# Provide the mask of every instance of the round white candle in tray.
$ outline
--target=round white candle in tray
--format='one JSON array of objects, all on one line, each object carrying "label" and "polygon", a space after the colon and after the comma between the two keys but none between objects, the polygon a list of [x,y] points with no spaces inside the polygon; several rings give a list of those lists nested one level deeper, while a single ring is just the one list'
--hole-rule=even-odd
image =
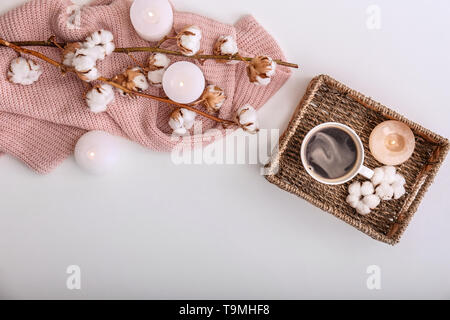
[{"label": "round white candle in tray", "polygon": [[78,165],[89,173],[96,174],[103,174],[111,170],[117,163],[119,156],[118,147],[115,140],[115,137],[103,131],[90,131],[82,136],[78,141],[75,148],[75,159]]},{"label": "round white candle in tray", "polygon": [[168,0],[135,0],[131,6],[130,11],[130,18],[135,30],[141,38],[152,42],[160,40],[171,32],[173,25],[173,10]]},{"label": "round white candle in tray", "polygon": [[163,89],[167,96],[172,100],[178,103],[187,104],[196,101],[202,94],[205,88],[205,79],[201,69],[194,64],[186,61],[182,61],[173,64],[165,71],[163,78]]},{"label": "round white candle in tray", "polygon": [[413,154],[415,147],[415,138],[411,129],[405,124],[401,122],[392,120],[379,124],[372,132],[369,141],[369,145],[371,153],[377,161],[383,164],[392,166],[399,165],[407,161]]}]

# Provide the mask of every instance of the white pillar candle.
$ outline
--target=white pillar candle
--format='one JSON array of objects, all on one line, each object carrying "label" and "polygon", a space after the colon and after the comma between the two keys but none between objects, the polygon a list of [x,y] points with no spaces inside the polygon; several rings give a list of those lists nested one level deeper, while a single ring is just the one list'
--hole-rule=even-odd
[{"label": "white pillar candle", "polygon": [[168,0],[135,0],[131,6],[130,11],[130,18],[135,30],[141,38],[151,42],[158,41],[171,32],[173,25],[173,10]]},{"label": "white pillar candle", "polygon": [[172,100],[178,103],[188,104],[193,102],[201,96],[205,88],[205,79],[201,69],[194,64],[186,61],[182,61],[173,64],[165,71],[163,78],[163,89],[167,96]]},{"label": "white pillar candle", "polygon": [[77,164],[86,171],[93,174],[103,174],[111,170],[117,163],[119,156],[117,143],[114,136],[102,131],[90,131],[82,136],[78,141],[75,148],[75,159]]}]

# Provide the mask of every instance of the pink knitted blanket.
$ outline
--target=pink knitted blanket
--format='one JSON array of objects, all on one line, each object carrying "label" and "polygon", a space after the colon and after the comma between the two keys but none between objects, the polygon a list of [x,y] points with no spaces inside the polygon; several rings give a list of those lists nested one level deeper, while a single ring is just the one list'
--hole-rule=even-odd
[{"label": "pink knitted blanket", "polygon": [[[126,137],[156,151],[170,151],[178,142],[171,138],[171,131],[168,125],[168,118],[174,107],[142,98],[135,100],[118,96],[106,113],[94,114],[89,111],[82,95],[87,90],[73,73],[63,77],[57,69],[44,62],[32,59],[40,64],[44,72],[38,82],[29,86],[14,85],[8,82],[6,76],[11,60],[18,55],[10,49],[0,47],[0,153],[7,153],[19,159],[38,172],[47,173],[73,153],[74,147],[81,135],[91,130],[103,130],[112,134]],[[102,29],[110,30],[114,34],[116,47],[128,47],[149,46],[149,43],[139,38],[132,26],[129,16],[130,0],[99,0],[82,8],[80,29],[74,29],[67,23],[69,8],[73,3],[69,0],[32,0],[21,7],[11,11],[0,17],[0,37],[10,41],[45,40],[54,34],[60,42],[84,40],[90,33]],[[208,60],[201,67],[209,84],[214,84],[224,89],[228,98],[219,113],[220,118],[230,119],[238,108],[249,102],[257,109],[264,105],[269,98],[276,93],[289,77],[290,69],[280,66],[270,85],[266,87],[259,87],[250,83],[246,74],[245,64],[227,65]],[[243,56],[267,55],[275,59],[286,59],[274,39],[250,16],[245,17],[233,26],[221,23],[196,14],[175,12],[175,31],[187,25],[199,25],[203,31],[202,50],[210,54],[218,37],[222,35],[233,35],[237,40],[240,51]],[[115,53],[99,64],[101,75],[111,77],[134,64],[127,55]],[[59,50],[55,48],[33,47],[56,61],[61,59]],[[204,131],[215,127],[216,123],[202,119]],[[159,88],[150,88],[148,94],[163,95]],[[145,52],[134,55],[143,62],[148,56]],[[167,48],[175,48],[174,44],[168,43]],[[202,134],[193,138],[202,140]]]}]

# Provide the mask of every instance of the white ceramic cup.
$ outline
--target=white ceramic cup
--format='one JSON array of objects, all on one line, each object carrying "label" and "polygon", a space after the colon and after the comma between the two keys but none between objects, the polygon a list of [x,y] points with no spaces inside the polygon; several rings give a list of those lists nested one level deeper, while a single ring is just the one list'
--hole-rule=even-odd
[{"label": "white ceramic cup", "polygon": [[[372,178],[374,174],[372,170],[364,166],[364,147],[360,138],[353,129],[343,124],[334,122],[328,122],[317,126],[307,133],[302,143],[301,150],[301,157],[303,165],[308,174],[317,181],[329,185],[338,185],[343,184],[353,179],[359,174],[368,179]],[[322,177],[315,173],[307,162],[306,157],[306,150],[312,135],[326,128],[336,128],[345,131],[353,140],[355,144],[357,152],[357,160],[354,166],[350,171],[340,178],[332,179],[327,179]]]}]

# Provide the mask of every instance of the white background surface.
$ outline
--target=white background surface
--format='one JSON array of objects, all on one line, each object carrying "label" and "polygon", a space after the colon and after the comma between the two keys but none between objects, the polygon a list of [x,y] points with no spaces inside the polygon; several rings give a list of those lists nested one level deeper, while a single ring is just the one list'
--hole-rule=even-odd
[{"label": "white background surface", "polygon": [[[450,298],[450,223],[449,186],[450,162],[446,161],[400,244],[394,248],[377,242],[335,218],[268,183],[259,173],[257,166],[174,166],[169,155],[150,152],[131,142],[122,141],[123,163],[116,172],[100,178],[85,175],[71,158],[49,175],[39,176],[9,156],[0,158],[0,298],[14,299],[31,298],[139,298],[160,299],[233,298],[237,299],[360,298]],[[277,38],[290,61],[299,63],[302,67],[260,113],[263,128],[284,128],[311,78],[322,73],[328,74],[446,137],[450,137],[449,115],[450,29],[450,2],[446,0],[424,1],[369,1],[361,0],[333,1],[203,0],[173,0],[178,9],[196,12],[229,23],[234,23],[244,14],[251,13]],[[382,290],[369,291],[366,286],[366,267],[379,264],[382,272]],[[66,267],[79,264],[82,271],[82,289],[71,291],[66,288]],[[381,30],[368,30],[366,8],[373,4],[381,6]],[[0,1],[0,11],[4,12],[24,2],[20,0]]]}]

